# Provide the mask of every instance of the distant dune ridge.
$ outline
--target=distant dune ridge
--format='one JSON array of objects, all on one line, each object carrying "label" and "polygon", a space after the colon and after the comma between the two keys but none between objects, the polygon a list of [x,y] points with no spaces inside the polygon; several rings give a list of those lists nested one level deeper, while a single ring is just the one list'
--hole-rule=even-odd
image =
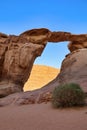
[{"label": "distant dune ridge", "polygon": [[51,81],[58,75],[59,71],[59,69],[48,66],[42,65],[34,65],[29,79],[28,80],[25,84],[24,89],[24,91],[33,90],[39,88],[40,88],[45,85]]}]

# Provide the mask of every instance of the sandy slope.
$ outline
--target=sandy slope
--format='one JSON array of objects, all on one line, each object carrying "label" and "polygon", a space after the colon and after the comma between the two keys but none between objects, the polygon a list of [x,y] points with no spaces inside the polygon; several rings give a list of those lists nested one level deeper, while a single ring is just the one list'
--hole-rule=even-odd
[{"label": "sandy slope", "polygon": [[41,65],[34,65],[32,69],[30,77],[26,83],[24,87],[24,91],[33,90],[39,88],[40,88],[45,85],[51,81],[58,75],[59,71],[60,70],[49,66]]},{"label": "sandy slope", "polygon": [[4,107],[0,108],[0,130],[87,130],[87,107],[82,108],[64,109],[53,109],[49,103],[47,104],[38,104],[34,105],[16,106],[12,106]]}]

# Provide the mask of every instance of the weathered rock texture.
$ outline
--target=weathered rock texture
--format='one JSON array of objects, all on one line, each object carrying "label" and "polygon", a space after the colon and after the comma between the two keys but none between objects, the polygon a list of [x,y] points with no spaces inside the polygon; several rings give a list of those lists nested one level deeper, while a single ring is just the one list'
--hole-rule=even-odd
[{"label": "weathered rock texture", "polygon": [[[23,33],[18,36],[10,35],[8,36],[4,34],[0,33],[0,97],[5,96],[16,92],[20,92],[22,93],[14,94],[3,99],[0,99],[0,105],[2,105],[14,103],[18,104],[37,103],[46,102],[50,100],[51,100],[51,92],[53,91],[54,87],[60,84],[68,82],[75,82],[80,84],[85,91],[86,93],[87,91],[87,86],[86,88],[87,82],[87,56],[86,57],[87,49],[87,34],[76,35],[66,32],[52,32],[47,29],[35,29],[27,31]],[[47,85],[40,89],[31,92],[27,92],[25,93],[21,92],[23,89],[24,84],[27,80],[31,72],[32,67],[34,61],[36,57],[40,56],[44,49],[48,41],[49,42],[60,42],[63,41],[70,41],[68,47],[71,52],[65,59],[62,64],[61,70],[59,75],[51,82]]]},{"label": "weathered rock texture", "polygon": [[80,84],[80,85],[85,92],[87,93],[87,49],[85,48],[83,49],[79,49],[79,50],[72,53],[67,56],[62,63],[61,70],[60,69],[60,74],[58,76],[59,82],[58,80],[59,84],[69,83],[71,82]]},{"label": "weathered rock texture", "polygon": [[[10,94],[15,92],[19,92],[23,90],[24,83],[26,82],[30,74],[33,64],[34,61],[36,57],[40,56],[45,46],[44,44],[44,40],[41,44],[31,43],[28,39],[26,35],[25,37],[25,33],[23,36],[8,36],[4,34],[1,34],[0,37],[1,37],[0,46],[0,96],[2,97]],[[41,34],[42,37],[44,37],[44,34]],[[37,39],[36,41],[38,41]]]}]

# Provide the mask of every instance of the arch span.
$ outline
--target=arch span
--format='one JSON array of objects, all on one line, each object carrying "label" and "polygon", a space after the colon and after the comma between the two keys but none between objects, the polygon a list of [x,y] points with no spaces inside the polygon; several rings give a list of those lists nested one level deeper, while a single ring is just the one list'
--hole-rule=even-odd
[{"label": "arch span", "polygon": [[33,64],[36,58],[37,57],[41,55],[43,51],[47,44],[47,42],[51,42],[55,43],[56,42],[69,41],[71,42],[68,47],[70,50],[72,52],[78,49],[83,48],[87,48],[87,34],[82,34],[78,35],[72,34],[68,32],[51,32],[50,30],[43,28],[39,29],[35,29],[27,31],[23,33],[18,36],[12,35],[8,35],[1,33],[0,34],[0,96],[4,96],[8,95],[12,93],[23,91],[23,88],[24,84],[27,80],[31,72]]}]

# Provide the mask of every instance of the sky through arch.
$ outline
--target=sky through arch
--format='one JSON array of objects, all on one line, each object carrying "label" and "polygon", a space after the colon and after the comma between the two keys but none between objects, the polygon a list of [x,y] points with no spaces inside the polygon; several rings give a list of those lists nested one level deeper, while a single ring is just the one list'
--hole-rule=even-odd
[{"label": "sky through arch", "polygon": [[68,42],[59,42],[57,43],[47,43],[47,44],[41,56],[36,59],[34,64],[38,64],[50,66],[57,68],[60,68],[61,66],[61,64],[66,55],[70,52],[69,51],[67,47]]}]

